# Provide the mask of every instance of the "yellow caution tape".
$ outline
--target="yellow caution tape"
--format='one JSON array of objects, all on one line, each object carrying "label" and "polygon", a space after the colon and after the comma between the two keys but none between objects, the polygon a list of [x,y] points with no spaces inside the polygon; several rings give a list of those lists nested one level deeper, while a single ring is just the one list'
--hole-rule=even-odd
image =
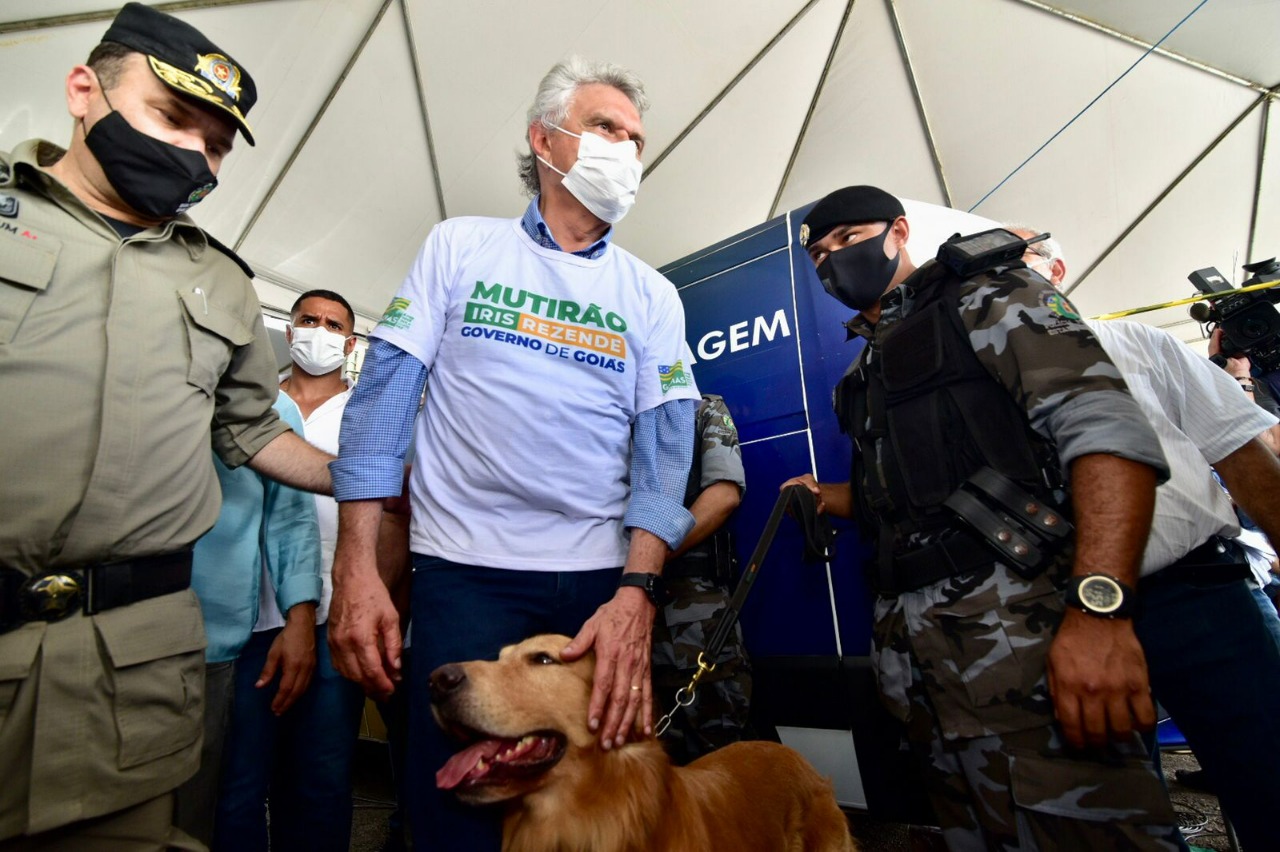
[{"label": "yellow caution tape", "polygon": [[1235,294],[1245,293],[1280,286],[1280,280],[1275,280],[1253,285],[1242,288],[1235,288],[1210,294],[1200,294],[1192,297],[1131,309],[1103,314],[1091,318],[1097,320],[1109,320],[1160,309],[1179,306]]}]

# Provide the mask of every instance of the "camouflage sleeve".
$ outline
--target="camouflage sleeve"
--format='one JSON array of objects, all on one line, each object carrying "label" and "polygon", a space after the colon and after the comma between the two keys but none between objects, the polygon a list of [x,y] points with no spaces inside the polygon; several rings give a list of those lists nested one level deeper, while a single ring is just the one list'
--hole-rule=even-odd
[{"label": "camouflage sleeve", "polygon": [[700,487],[705,488],[719,481],[727,481],[735,483],[745,493],[745,476],[738,434],[730,413],[723,399],[714,395],[706,395],[699,409],[697,421],[702,465]]},{"label": "camouflage sleeve", "polygon": [[981,276],[966,283],[960,292],[961,316],[979,360],[1025,409],[1032,428],[1055,442],[1064,472],[1076,457],[1097,453],[1111,454],[1155,467],[1161,483],[1168,478],[1168,466],[1152,426],[1130,394],[1120,372],[1070,302],[1053,287],[1024,270],[1010,270],[998,275]]}]

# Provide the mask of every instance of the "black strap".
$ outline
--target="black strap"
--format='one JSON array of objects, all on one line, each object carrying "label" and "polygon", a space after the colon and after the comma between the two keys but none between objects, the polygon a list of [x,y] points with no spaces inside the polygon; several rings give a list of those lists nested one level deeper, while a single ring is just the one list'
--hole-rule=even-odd
[{"label": "black strap", "polygon": [[734,593],[705,651],[705,660],[715,660],[729,636],[773,541],[783,516],[789,509],[800,525],[804,536],[804,560],[809,561],[827,561],[835,535],[826,516],[818,513],[815,497],[807,487],[796,484],[781,491],[762,534],[739,581]]},{"label": "black strap", "polygon": [[192,565],[192,551],[188,549],[180,552],[143,557],[116,562],[47,571],[30,576],[25,572],[0,565],[0,635],[33,620],[48,620],[48,616],[40,614],[39,598],[32,598],[33,588],[41,578],[64,574],[82,585],[79,603],[73,610],[91,615],[144,600],[184,590],[190,586]]},{"label": "black strap", "polygon": [[1197,586],[1216,585],[1246,580],[1253,576],[1245,554],[1234,540],[1215,535],[1172,564],[1140,579],[1138,586],[1139,590],[1171,583],[1184,583]]},{"label": "black strap", "polygon": [[988,466],[984,466],[973,473],[967,483],[987,495],[1000,506],[1021,520],[1029,531],[1045,540],[1066,539],[1073,531],[1073,526],[1055,508]]},{"label": "black strap", "polygon": [[993,510],[971,493],[960,487],[943,503],[962,518],[995,549],[1004,559],[1025,570],[1033,570],[1041,564],[1043,555],[1035,540],[1026,529],[1011,518]]},{"label": "black strap", "polygon": [[1073,527],[1054,507],[990,467],[984,466],[976,471],[944,501],[944,505],[949,508],[1020,574],[1030,578],[1047,564],[1047,556],[1069,542]]},{"label": "black strap", "polygon": [[184,590],[190,586],[192,567],[192,550],[97,565],[87,570],[88,588],[84,609],[85,615],[93,615],[103,611]]},{"label": "black strap", "polygon": [[712,555],[705,552],[690,552],[668,562],[663,568],[662,573],[663,579],[684,579],[689,578],[714,580],[715,568]]},{"label": "black strap", "polygon": [[966,530],[954,530],[941,539],[922,548],[890,557],[890,571],[881,573],[880,584],[874,590],[880,595],[894,596],[921,588],[942,579],[968,573],[992,562],[993,554],[983,541]]}]

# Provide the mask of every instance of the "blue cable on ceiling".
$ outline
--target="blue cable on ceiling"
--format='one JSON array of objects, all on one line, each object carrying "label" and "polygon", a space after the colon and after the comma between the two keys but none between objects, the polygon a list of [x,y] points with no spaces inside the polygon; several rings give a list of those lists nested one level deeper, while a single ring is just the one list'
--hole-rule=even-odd
[{"label": "blue cable on ceiling", "polygon": [[1164,42],[1206,4],[1210,0],[1202,0],[1187,15],[1176,24],[1158,41],[1150,47],[1125,71],[1107,86],[1071,119],[994,187],[967,210],[971,213],[997,191],[1066,130]]}]

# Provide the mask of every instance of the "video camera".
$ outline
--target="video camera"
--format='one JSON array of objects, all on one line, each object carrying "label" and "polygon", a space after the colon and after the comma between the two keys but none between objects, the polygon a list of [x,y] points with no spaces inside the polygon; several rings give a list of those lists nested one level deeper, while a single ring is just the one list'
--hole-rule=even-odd
[{"label": "video camera", "polygon": [[[1262,374],[1280,370],[1280,311],[1274,306],[1280,299],[1280,286],[1244,293],[1233,293],[1193,304],[1189,310],[1191,317],[1201,323],[1214,322],[1223,330],[1221,350],[1224,356],[1245,355]],[[1240,288],[1280,280],[1280,265],[1274,257],[1242,266],[1251,276],[1241,283]],[[1230,284],[1213,266],[1192,273],[1187,277],[1201,293],[1210,294],[1232,289]]]}]

